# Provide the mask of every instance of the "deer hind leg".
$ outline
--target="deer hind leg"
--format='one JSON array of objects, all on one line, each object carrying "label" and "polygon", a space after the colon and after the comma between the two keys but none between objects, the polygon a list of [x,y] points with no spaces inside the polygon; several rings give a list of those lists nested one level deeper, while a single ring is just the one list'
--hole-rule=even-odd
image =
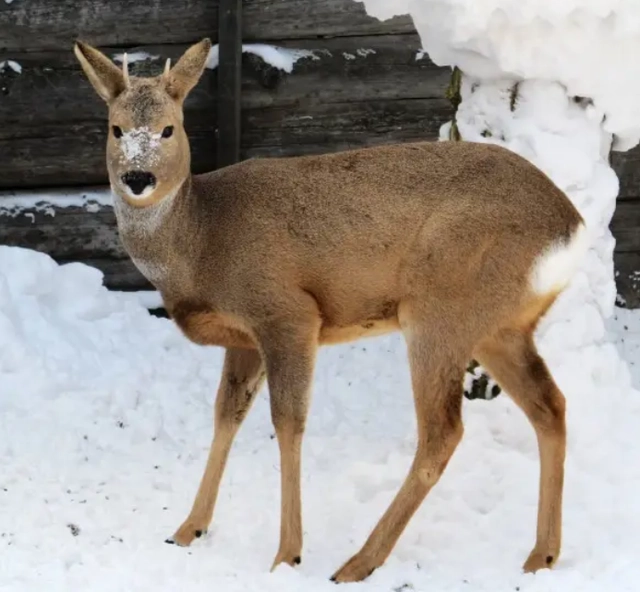
[{"label": "deer hind leg", "polygon": [[555,383],[545,363],[536,350],[531,328],[523,329],[502,329],[496,335],[480,344],[475,352],[481,363],[524,412],[535,429],[540,455],[540,478],[536,544],[524,565],[524,571],[531,572],[552,567],[558,559],[561,543],[562,504],[566,442],[565,407],[565,398]]},{"label": "deer hind leg", "polygon": [[190,514],[173,536],[166,542],[187,546],[196,538],[205,533],[211,521],[223,473],[233,441],[256,396],[264,381],[265,371],[261,356],[256,350],[228,349],[225,356],[223,370],[215,405],[214,435],[205,470],[194,502]]},{"label": "deer hind leg", "polygon": [[337,582],[350,582],[359,581],[367,577],[386,560],[409,521],[428,493],[438,481],[462,437],[463,431],[461,412],[463,389],[462,383],[467,357],[452,350],[439,336],[446,334],[425,326],[406,333],[418,428],[418,443],[414,460],[404,484],[360,551],[343,566],[331,579]]}]

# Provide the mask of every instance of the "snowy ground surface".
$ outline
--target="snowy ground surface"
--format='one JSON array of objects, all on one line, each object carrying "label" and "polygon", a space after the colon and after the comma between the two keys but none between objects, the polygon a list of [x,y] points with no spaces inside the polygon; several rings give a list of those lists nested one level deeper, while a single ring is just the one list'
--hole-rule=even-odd
[{"label": "snowy ground surface", "polygon": [[[149,316],[134,297],[105,291],[99,272],[76,263],[59,267],[48,258],[30,251],[0,246],[0,590],[13,592],[128,591],[312,592],[337,589],[327,578],[361,545],[399,487],[413,456],[414,420],[404,345],[398,335],[322,350],[316,377],[313,404],[304,451],[303,486],[306,541],[302,566],[268,572],[277,544],[279,521],[279,481],[277,448],[270,425],[266,391],[261,394],[233,449],[211,532],[188,550],[163,544],[189,511],[211,439],[211,404],[220,371],[222,351],[190,345],[170,322]],[[640,437],[640,395],[636,390],[585,396],[561,380],[568,397],[569,447],[567,465],[564,553],[555,571],[524,576],[519,569],[534,541],[538,462],[533,433],[523,416],[504,395],[493,401],[465,401],[465,438],[441,481],[411,523],[385,566],[364,583],[351,585],[355,591],[568,591],[638,591],[640,584]],[[640,314],[617,310],[609,334],[630,365],[636,387],[640,385]],[[625,366],[613,367],[611,372],[627,372]]]}]

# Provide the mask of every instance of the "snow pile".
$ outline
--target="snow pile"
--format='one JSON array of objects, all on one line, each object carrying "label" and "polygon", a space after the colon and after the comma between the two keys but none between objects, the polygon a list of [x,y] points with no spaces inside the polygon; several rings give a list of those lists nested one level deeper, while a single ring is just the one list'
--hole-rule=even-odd
[{"label": "snow pile", "polygon": [[640,140],[640,62],[635,58],[640,52],[640,3],[634,0],[467,0],[363,0],[368,13],[382,19],[401,14],[411,14],[426,51],[437,65],[457,65],[465,73],[485,80],[506,77],[557,81],[566,86],[569,95],[589,97],[606,116],[603,129],[617,136],[617,148],[628,149]]},{"label": "snow pile", "polygon": [[[146,357],[144,351],[135,351],[125,333],[134,324],[145,339],[161,341],[156,346],[169,347],[175,339],[159,333],[157,320],[147,315],[136,295],[120,295],[109,292],[102,285],[102,272],[77,262],[59,266],[48,256],[25,249],[0,247],[0,376],[0,401],[6,403],[19,389],[25,389],[37,397],[55,399],[92,381],[104,388],[125,389],[132,387],[143,388],[144,383],[136,382],[136,378],[156,371],[152,368],[158,361]],[[30,397],[22,397],[13,402],[29,408],[34,404]],[[122,332],[121,339],[113,339],[118,332]],[[105,342],[105,330],[110,337]],[[184,345],[179,338],[176,343]]]}]

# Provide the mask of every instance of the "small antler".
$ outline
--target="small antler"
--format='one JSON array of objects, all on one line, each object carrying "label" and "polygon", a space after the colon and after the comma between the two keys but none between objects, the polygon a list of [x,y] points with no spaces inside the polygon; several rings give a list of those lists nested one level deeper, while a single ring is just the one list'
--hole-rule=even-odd
[{"label": "small antler", "polygon": [[166,76],[169,74],[171,67],[171,58],[168,58],[166,61],[165,67],[163,75]]},{"label": "small antler", "polygon": [[128,87],[130,83],[128,67],[128,60],[126,51],[123,55],[122,68],[123,66],[123,75],[126,88],[127,87]]}]

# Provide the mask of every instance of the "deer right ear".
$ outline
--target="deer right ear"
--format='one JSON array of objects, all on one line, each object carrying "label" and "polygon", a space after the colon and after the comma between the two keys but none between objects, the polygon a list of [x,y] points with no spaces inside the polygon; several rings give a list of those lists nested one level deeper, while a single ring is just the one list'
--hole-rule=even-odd
[{"label": "deer right ear", "polygon": [[81,65],[84,72],[98,94],[108,103],[112,101],[124,91],[127,86],[126,74],[119,68],[107,57],[97,49],[81,41],[77,41],[74,47],[74,52]]},{"label": "deer right ear", "polygon": [[211,42],[209,38],[206,38],[192,46],[186,51],[173,68],[170,68],[168,64],[163,75],[166,85],[166,89],[169,95],[178,101],[182,102],[201,77],[208,59],[211,47]]}]

